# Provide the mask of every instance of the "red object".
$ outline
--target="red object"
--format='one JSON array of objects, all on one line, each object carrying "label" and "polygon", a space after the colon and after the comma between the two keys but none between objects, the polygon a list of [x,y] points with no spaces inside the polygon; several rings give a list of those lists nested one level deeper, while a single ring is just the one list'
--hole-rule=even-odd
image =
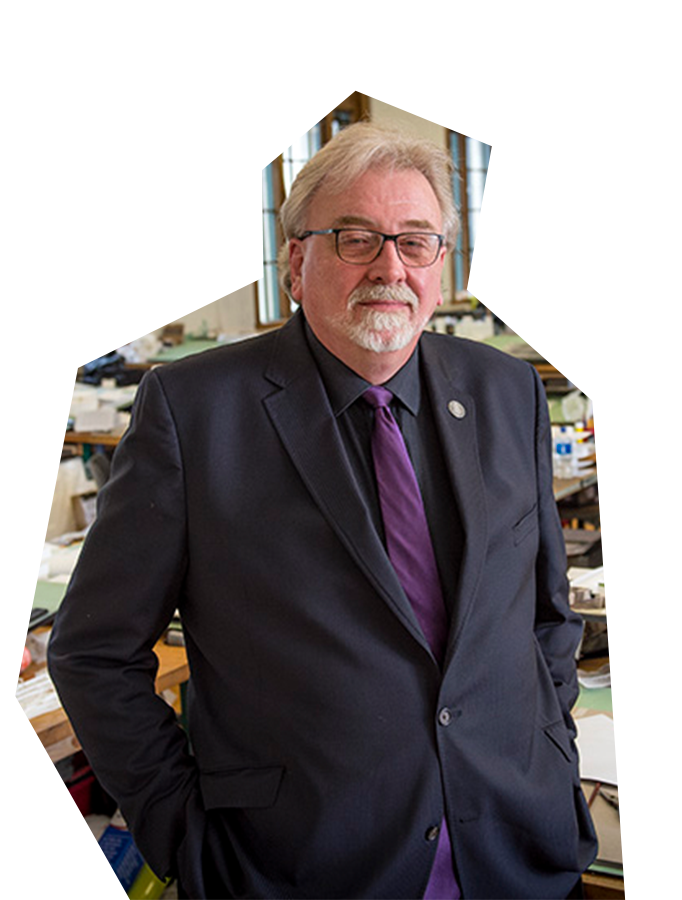
[{"label": "red object", "polygon": [[91,767],[87,765],[73,773],[69,780],[42,794],[34,800],[17,810],[16,827],[23,831],[39,831],[56,826],[68,827],[75,824],[92,811],[92,796],[96,782]]},{"label": "red object", "polygon": [[14,644],[14,674],[19,675],[23,672],[25,672],[31,664],[31,652],[25,644],[15,641]]}]

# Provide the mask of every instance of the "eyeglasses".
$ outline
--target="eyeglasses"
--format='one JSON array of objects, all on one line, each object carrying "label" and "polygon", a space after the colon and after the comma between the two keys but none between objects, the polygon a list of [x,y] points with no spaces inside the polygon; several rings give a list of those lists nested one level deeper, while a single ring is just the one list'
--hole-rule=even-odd
[{"label": "eyeglasses", "polygon": [[335,244],[338,257],[346,263],[360,265],[371,263],[380,255],[386,241],[393,241],[400,259],[407,267],[427,267],[435,263],[444,242],[444,235],[422,232],[412,232],[390,235],[371,230],[344,228],[332,228],[321,230],[309,230],[297,237],[301,241],[313,235],[335,235]]}]

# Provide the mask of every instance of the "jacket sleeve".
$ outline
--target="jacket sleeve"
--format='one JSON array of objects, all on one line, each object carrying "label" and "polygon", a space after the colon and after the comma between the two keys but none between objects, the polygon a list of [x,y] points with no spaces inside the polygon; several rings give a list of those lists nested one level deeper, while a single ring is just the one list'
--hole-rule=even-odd
[{"label": "jacket sleeve", "polygon": [[553,490],[551,428],[545,391],[537,372],[533,370],[535,378],[537,416],[536,421],[536,457],[538,488],[538,508],[540,541],[536,567],[537,595],[535,633],[554,683],[566,724],[571,734],[575,738],[575,727],[570,713],[579,693],[575,657],[575,653],[582,636],[583,627],[582,618],[571,610],[568,603],[567,565],[564,540]]},{"label": "jacket sleeve", "polygon": [[106,790],[117,800],[145,860],[160,877],[174,870],[174,855],[185,833],[185,810],[195,806],[198,793],[196,768],[183,730],[177,725],[173,711],[155,692],[154,682],[158,664],[153,648],[178,606],[187,562],[183,464],[174,421],[157,372],[150,371],[140,385],[130,426],[114,455],[111,477],[98,498],[98,515],[88,535],[53,630],[48,653],[49,670],[75,732],[93,768]]}]

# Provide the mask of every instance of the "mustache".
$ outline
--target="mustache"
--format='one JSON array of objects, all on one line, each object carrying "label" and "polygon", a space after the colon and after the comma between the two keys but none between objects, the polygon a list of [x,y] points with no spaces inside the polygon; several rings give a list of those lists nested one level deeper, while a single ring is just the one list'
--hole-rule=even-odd
[{"label": "mustache", "polygon": [[418,299],[415,293],[406,285],[361,285],[352,292],[348,301],[348,308],[352,309],[359,304],[365,302],[386,300],[403,303],[413,310],[418,309]]}]

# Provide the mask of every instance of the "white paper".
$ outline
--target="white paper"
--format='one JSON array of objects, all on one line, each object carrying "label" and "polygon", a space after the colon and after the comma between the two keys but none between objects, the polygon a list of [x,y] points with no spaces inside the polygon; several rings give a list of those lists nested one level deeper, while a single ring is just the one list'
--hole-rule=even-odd
[{"label": "white paper", "polygon": [[57,710],[61,705],[53,683],[50,678],[47,670],[43,670],[31,678],[24,681],[19,681],[16,692],[16,696],[26,715],[30,719],[47,712]]},{"label": "white paper", "polygon": [[577,744],[580,756],[580,778],[584,779],[617,785],[617,781],[614,732],[613,721],[610,717],[602,714],[597,714],[576,719],[577,733]]}]

